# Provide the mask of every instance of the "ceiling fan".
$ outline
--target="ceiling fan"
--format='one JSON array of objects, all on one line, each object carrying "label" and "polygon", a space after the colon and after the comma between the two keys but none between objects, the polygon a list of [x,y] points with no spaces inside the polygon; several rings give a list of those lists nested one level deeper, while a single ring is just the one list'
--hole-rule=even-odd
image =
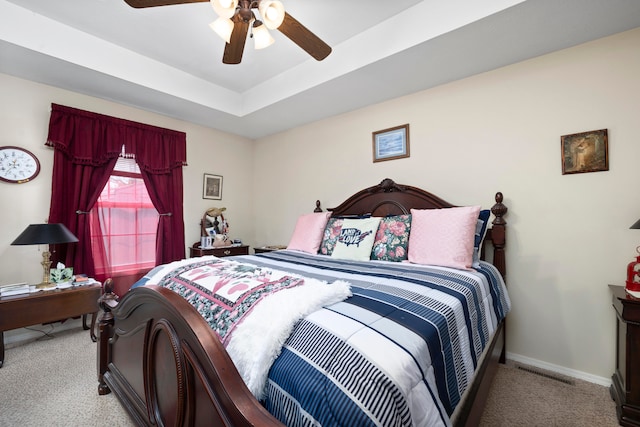
[{"label": "ceiling fan", "polygon": [[[210,25],[212,29],[226,41],[223,57],[223,64],[239,64],[242,58],[247,34],[251,25],[251,35],[254,39],[256,49],[260,49],[268,46],[274,42],[267,29],[277,29],[318,61],[324,60],[333,50],[318,37],[285,11],[281,1],[261,0],[124,0],[129,6],[136,8],[142,8],[210,1],[219,18]],[[253,9],[258,9],[262,21],[257,18]]]}]

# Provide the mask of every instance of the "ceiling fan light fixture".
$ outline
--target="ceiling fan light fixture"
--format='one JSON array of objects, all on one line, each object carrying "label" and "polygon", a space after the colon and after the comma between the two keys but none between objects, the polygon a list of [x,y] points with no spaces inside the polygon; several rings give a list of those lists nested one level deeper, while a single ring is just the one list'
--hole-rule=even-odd
[{"label": "ceiling fan light fixture", "polygon": [[268,30],[264,24],[260,21],[256,20],[253,25],[252,34],[253,39],[254,37],[254,45],[255,49],[262,49],[267,47],[274,43],[274,38],[270,34]]},{"label": "ceiling fan light fixture", "polygon": [[221,17],[228,18],[232,18],[236,11],[238,4],[238,0],[209,0],[215,12]]},{"label": "ceiling fan light fixture", "polygon": [[220,17],[210,24],[210,28],[227,43],[230,43],[231,35],[233,31],[234,27],[234,23],[231,19],[220,16]]},{"label": "ceiling fan light fixture", "polygon": [[261,0],[258,7],[261,16],[264,22],[265,26],[269,29],[277,29],[281,25],[283,21],[285,16],[285,12],[283,4],[279,1]]}]

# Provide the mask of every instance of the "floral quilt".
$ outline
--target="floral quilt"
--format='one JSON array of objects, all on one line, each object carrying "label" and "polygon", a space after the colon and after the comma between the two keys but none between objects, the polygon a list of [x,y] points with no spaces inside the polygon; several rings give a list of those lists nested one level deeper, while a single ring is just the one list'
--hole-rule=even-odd
[{"label": "floral quilt", "polygon": [[249,314],[254,306],[265,297],[283,289],[292,288],[304,284],[304,278],[280,271],[213,257],[178,266],[174,268],[155,283],[159,286],[165,287],[177,293],[194,306],[210,325],[220,338],[221,342],[226,345],[236,326],[242,322],[244,316]]}]

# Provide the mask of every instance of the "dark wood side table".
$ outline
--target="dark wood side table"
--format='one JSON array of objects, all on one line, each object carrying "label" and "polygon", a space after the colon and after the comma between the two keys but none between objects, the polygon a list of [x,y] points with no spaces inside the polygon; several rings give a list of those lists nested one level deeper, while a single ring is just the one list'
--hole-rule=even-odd
[{"label": "dark wood side table", "polygon": [[616,404],[616,409],[619,423],[623,426],[640,426],[640,366],[638,362],[640,358],[640,299],[627,294],[624,286],[608,285],[613,295],[613,304],[616,314],[616,365],[610,389],[610,393]]},{"label": "dark wood side table", "polygon": [[64,319],[92,314],[91,338],[95,341],[94,329],[95,315],[98,310],[98,299],[101,294],[101,285],[95,284],[65,289],[58,289],[27,294],[0,297],[0,369],[4,362],[4,331],[43,323],[52,322]]},{"label": "dark wood side table", "polygon": [[196,242],[189,248],[190,252],[190,257],[195,257],[207,255],[212,255],[218,257],[222,257],[240,255],[249,255],[249,246],[247,245],[235,246],[217,247],[210,249],[201,249],[200,242]]}]

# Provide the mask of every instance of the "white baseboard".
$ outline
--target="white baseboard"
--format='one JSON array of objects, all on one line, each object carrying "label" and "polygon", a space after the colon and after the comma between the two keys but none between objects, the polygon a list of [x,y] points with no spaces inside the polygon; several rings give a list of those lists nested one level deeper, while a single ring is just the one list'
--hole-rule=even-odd
[{"label": "white baseboard", "polygon": [[526,365],[553,372],[566,376],[608,387],[612,384],[611,379],[594,375],[560,366],[541,361],[517,354],[507,352],[505,357],[509,360]]},{"label": "white baseboard", "polygon": [[58,322],[45,325],[36,325],[25,328],[21,328],[4,332],[4,340],[5,348],[11,348],[28,343],[42,337],[46,334],[50,334],[54,335],[59,332],[75,328],[78,328],[82,326],[82,318],[77,319],[69,319],[63,323]]}]

